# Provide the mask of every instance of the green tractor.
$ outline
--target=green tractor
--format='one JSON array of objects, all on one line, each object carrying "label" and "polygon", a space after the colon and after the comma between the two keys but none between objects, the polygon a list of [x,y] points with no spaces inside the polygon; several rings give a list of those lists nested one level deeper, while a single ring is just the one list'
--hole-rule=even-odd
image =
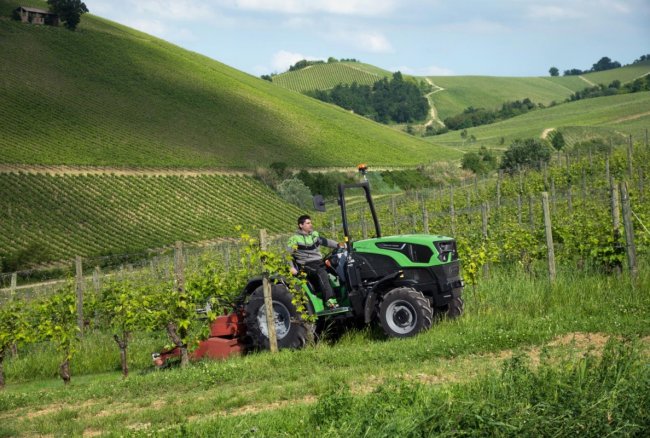
[{"label": "green tractor", "polygon": [[[417,234],[382,236],[368,181],[339,185],[338,189],[345,243],[345,247],[334,250],[324,258],[331,284],[341,307],[331,310],[326,308],[319,292],[309,284],[305,285],[308,312],[316,316],[318,321],[352,321],[364,324],[379,324],[388,337],[409,337],[430,328],[434,321],[442,317],[455,318],[463,314],[463,284],[455,239],[438,235]],[[281,277],[271,277],[272,297],[278,348],[303,348],[313,326],[304,322],[296,309],[287,282]],[[261,276],[250,280],[236,303],[241,312],[247,349],[266,349],[270,347]],[[352,241],[348,227],[345,192],[351,189],[363,189],[374,223],[375,237],[363,240]],[[314,199],[315,209],[325,211],[324,199],[318,195]]]}]

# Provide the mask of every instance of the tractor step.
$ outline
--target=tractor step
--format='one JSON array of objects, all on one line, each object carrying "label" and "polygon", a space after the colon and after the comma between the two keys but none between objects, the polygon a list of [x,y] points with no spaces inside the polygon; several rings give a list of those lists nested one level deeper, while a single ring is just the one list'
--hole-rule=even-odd
[{"label": "tractor step", "polygon": [[336,315],[351,312],[353,309],[350,307],[336,307],[338,308],[325,310],[316,313],[317,316],[323,316]]}]

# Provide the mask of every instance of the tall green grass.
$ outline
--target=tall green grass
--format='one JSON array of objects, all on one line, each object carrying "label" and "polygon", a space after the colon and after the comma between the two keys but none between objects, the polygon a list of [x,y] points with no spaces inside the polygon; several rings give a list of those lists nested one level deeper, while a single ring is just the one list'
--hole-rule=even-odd
[{"label": "tall green grass", "polygon": [[601,357],[594,354],[559,359],[552,355],[543,355],[541,364],[533,367],[525,354],[519,354],[505,361],[500,368],[471,383],[454,384],[444,388],[432,387],[420,383],[395,379],[382,384],[366,395],[360,395],[344,385],[335,385],[310,406],[301,405],[251,415],[175,425],[164,431],[165,437],[177,434],[256,435],[275,436],[288,435],[340,437],[355,436],[391,436],[410,437],[433,436],[583,436],[587,437],[616,436],[645,436],[650,430],[650,416],[647,407],[650,402],[650,371],[634,343],[610,342]]},{"label": "tall green grass", "polygon": [[[647,263],[643,262],[635,286],[628,279],[563,267],[554,286],[550,285],[543,270],[527,275],[514,268],[493,269],[491,277],[465,290],[466,314],[457,321],[443,321],[418,337],[402,340],[385,340],[374,330],[350,331],[337,341],[324,342],[301,351],[284,351],[276,355],[264,353],[218,362],[203,362],[192,367],[139,375],[136,363],[129,378],[123,381],[119,373],[105,374],[107,364],[118,368],[117,353],[105,353],[99,345],[83,353],[105,358],[106,366],[78,357],[73,360],[88,368],[78,368],[68,389],[56,380],[32,376],[12,358],[7,364],[8,387],[0,394],[0,413],[5,434],[80,434],[94,430],[120,435],[142,428],[142,433],[243,435],[254,430],[265,436],[308,432],[317,435],[353,434],[364,429],[377,434],[400,433],[441,433],[454,430],[471,435],[498,433],[511,436],[533,430],[569,432],[585,427],[584,432],[616,430],[632,435],[649,427],[639,408],[647,399],[648,367],[635,355],[649,351],[646,340],[639,348],[611,345],[599,358],[579,359],[589,345],[552,346],[549,342],[565,334],[596,333],[601,337],[647,337],[650,332],[650,276]],[[533,368],[517,352],[548,345],[549,357]],[[26,356],[34,368],[54,366],[45,353]],[[513,349],[516,358],[501,364]],[[417,381],[435,383],[421,385]]]}]

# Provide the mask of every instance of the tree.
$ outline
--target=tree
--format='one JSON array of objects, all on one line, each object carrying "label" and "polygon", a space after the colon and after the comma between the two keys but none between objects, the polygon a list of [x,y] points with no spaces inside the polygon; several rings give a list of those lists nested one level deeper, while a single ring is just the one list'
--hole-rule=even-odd
[{"label": "tree", "polygon": [[505,170],[511,172],[516,170],[518,166],[539,169],[540,163],[549,161],[551,156],[551,149],[547,142],[539,139],[530,138],[523,140],[516,140],[509,146],[508,150],[504,153],[500,167]]},{"label": "tree", "polygon": [[464,154],[461,161],[461,165],[462,169],[471,171],[476,174],[480,174],[482,170],[481,165],[481,161],[479,155],[475,152],[469,152]]},{"label": "tree", "polygon": [[476,174],[486,174],[496,168],[496,157],[483,146],[482,146],[478,152],[469,152],[464,155],[461,161],[461,167],[466,170],[470,170]]},{"label": "tree", "polygon": [[285,179],[291,175],[291,171],[287,169],[289,168],[288,167],[287,163],[283,162],[274,162],[269,165],[270,169],[274,171],[278,179],[282,180]]},{"label": "tree", "polygon": [[554,77],[559,76],[559,69],[553,66],[553,67],[550,68],[549,71],[550,76]]},{"label": "tree", "polygon": [[621,67],[620,63],[616,61],[612,61],[610,58],[606,57],[602,57],[597,63],[593,64],[592,69],[594,71],[601,71],[608,70]]},{"label": "tree", "polygon": [[277,188],[278,194],[286,201],[298,206],[303,209],[311,208],[312,199],[312,195],[309,189],[302,180],[296,177],[292,178],[286,179],[279,184]]},{"label": "tree", "polygon": [[71,30],[75,30],[80,21],[81,15],[89,12],[89,11],[85,4],[79,0],[48,0],[47,2],[50,6],[50,10],[54,13],[58,15],[60,20],[64,23],[65,27]]},{"label": "tree", "polygon": [[563,149],[566,143],[565,142],[563,135],[560,131],[554,130],[549,135],[549,139],[553,148],[559,151]]}]

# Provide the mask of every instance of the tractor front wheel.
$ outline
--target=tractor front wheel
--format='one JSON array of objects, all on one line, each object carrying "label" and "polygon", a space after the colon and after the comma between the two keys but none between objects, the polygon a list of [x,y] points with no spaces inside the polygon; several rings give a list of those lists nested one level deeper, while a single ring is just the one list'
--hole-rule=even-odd
[{"label": "tractor front wheel", "polygon": [[433,311],[428,301],[422,293],[411,288],[402,287],[394,289],[385,294],[381,302],[379,309],[379,320],[386,334],[391,337],[408,337],[413,336],[422,331],[431,328],[433,317]]},{"label": "tractor front wheel", "polygon": [[[292,295],[283,284],[273,284],[271,289],[275,324],[278,348],[301,349],[307,344],[307,326],[302,321],[299,313],[292,302]],[[259,286],[251,295],[245,307],[245,319],[247,335],[253,349],[269,349],[270,345],[264,298],[263,287]]]}]

